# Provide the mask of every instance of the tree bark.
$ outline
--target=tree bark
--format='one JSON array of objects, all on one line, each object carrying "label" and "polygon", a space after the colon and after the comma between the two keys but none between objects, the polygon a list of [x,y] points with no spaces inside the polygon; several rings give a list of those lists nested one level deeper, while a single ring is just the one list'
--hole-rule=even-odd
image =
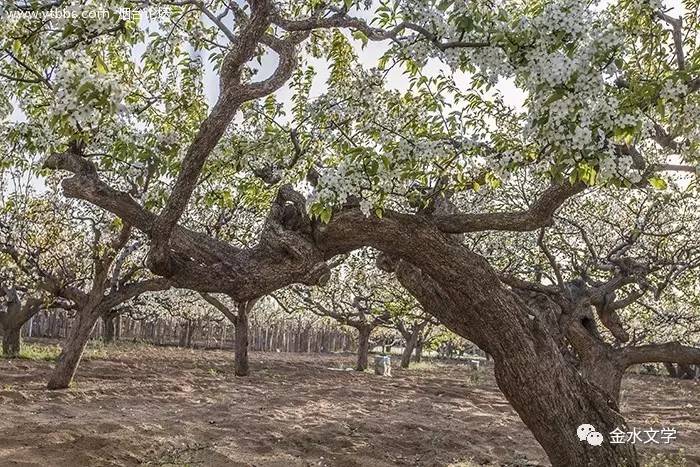
[{"label": "tree bark", "polygon": [[72,381],[91,333],[100,315],[97,311],[91,310],[92,311],[81,312],[77,314],[76,323],[71,329],[64,343],[63,348],[47,386],[49,390],[64,389],[69,387]]},{"label": "tree bark", "polygon": [[[471,340],[493,356],[495,375],[499,388],[543,447],[554,467],[615,466],[638,466],[634,445],[604,443],[600,446],[591,446],[579,440],[576,433],[579,424],[592,424],[605,437],[616,428],[628,431],[614,401],[594,385],[585,380],[563,355],[562,345],[552,333],[549,322],[551,318],[539,310],[528,307],[517,296],[506,289],[496,278],[490,277],[492,270],[481,257],[473,257],[461,248],[452,255],[439,255],[451,261],[434,260],[439,263],[431,267],[430,272],[439,275],[439,281],[415,267],[402,261],[395,268],[399,280],[421,303],[425,310],[436,316],[451,330]],[[480,284],[480,289],[470,286],[472,279]],[[489,319],[497,313],[499,320]]]},{"label": "tree bark", "polygon": [[419,341],[419,342],[416,346],[415,350],[414,361],[416,363],[420,363],[422,360],[422,354],[424,346],[423,342]]},{"label": "tree bark", "polygon": [[[593,318],[589,310],[584,309],[582,314],[570,310],[568,315],[576,318],[569,321],[560,320],[566,331],[567,341],[571,344],[575,354],[571,353],[565,356],[572,364],[578,367],[583,378],[595,385],[605,393],[615,404],[619,406],[621,381],[627,367],[620,351],[601,340],[596,329],[592,330],[584,324]],[[556,314],[553,310],[551,314]]]},{"label": "tree bark", "polygon": [[401,368],[409,368],[412,355],[417,344],[419,333],[416,329],[413,329],[411,333],[407,339],[405,339],[405,346],[402,355],[400,364]]},{"label": "tree bark", "polygon": [[104,329],[103,335],[103,339],[105,343],[112,343],[119,339],[118,325],[119,316],[111,313],[102,317]]},{"label": "tree bark", "polygon": [[368,367],[369,344],[370,336],[372,329],[366,325],[362,327],[358,328],[358,339],[357,362],[355,369],[357,371],[365,371]]},{"label": "tree bark", "polygon": [[235,376],[249,376],[249,371],[248,347],[249,345],[249,320],[247,304],[239,304],[234,328],[235,332]]},{"label": "tree bark", "polygon": [[597,358],[585,358],[581,363],[581,373],[583,377],[594,384],[608,395],[618,406],[620,401],[620,394],[621,382],[624,375],[625,369],[613,355],[602,355]]},{"label": "tree bark", "polygon": [[14,358],[19,357],[21,349],[21,331],[22,323],[18,326],[8,327],[4,329],[3,340],[3,356],[7,358]]}]

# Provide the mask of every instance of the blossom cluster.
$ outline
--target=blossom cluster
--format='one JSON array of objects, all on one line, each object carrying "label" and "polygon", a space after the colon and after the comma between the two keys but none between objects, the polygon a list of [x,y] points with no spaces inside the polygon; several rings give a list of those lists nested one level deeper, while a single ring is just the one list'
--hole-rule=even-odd
[{"label": "blossom cluster", "polygon": [[[456,2],[447,9],[437,7],[436,3],[417,0],[406,0],[401,3],[404,18],[417,24],[430,34],[417,33],[410,36],[404,52],[421,67],[431,58],[440,59],[454,70],[464,70],[484,76],[492,86],[504,79],[513,79],[527,95],[526,118],[523,127],[524,144],[534,143],[547,149],[547,161],[540,159],[537,169],[544,172],[569,170],[584,159],[599,165],[598,180],[603,181],[613,178],[636,180],[640,175],[628,161],[611,149],[620,143],[620,134],[638,134],[643,137],[649,136],[649,122],[640,111],[627,108],[620,102],[611,83],[619,75],[615,59],[623,55],[625,34],[616,18],[618,12],[607,9],[592,8],[588,3],[575,0],[557,0],[546,2],[539,10],[535,8],[520,10],[514,5],[503,3],[494,6],[477,0]],[[676,80],[667,82],[660,93],[660,98],[672,100],[682,98],[688,92],[684,84]],[[628,8],[652,11],[659,8],[658,3],[644,0]],[[439,47],[434,44],[436,40],[444,44],[473,42],[489,45],[466,47]],[[513,161],[507,157],[494,161],[494,169],[502,169]]]},{"label": "blossom cluster", "polygon": [[92,126],[102,120],[101,116],[125,111],[126,109],[122,102],[126,94],[125,90],[120,84],[116,76],[105,72],[94,71],[89,65],[91,61],[89,57],[79,53],[70,59],[65,61],[62,68],[55,75],[55,94],[52,109],[53,115],[66,119],[71,128],[75,130],[84,129]]}]

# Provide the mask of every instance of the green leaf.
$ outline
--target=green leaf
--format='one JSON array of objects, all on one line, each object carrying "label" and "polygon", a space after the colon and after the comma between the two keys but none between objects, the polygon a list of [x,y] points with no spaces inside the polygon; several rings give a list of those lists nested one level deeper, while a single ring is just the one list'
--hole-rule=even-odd
[{"label": "green leaf", "polygon": [[362,42],[362,47],[364,48],[367,46],[368,42],[368,38],[363,32],[358,30],[352,33],[352,37]]},{"label": "green leaf", "polygon": [[95,56],[95,64],[97,72],[101,74],[106,74],[108,70],[107,66],[100,55]]},{"label": "green leaf", "polygon": [[378,161],[375,160],[371,160],[373,161],[370,161],[367,167],[367,174],[371,176],[375,176],[378,173],[379,165]]},{"label": "green leaf", "polygon": [[667,182],[664,180],[658,177],[650,177],[649,180],[648,180],[651,186],[658,190],[665,190],[667,187]]},{"label": "green leaf", "polygon": [[328,207],[325,207],[321,212],[319,217],[322,222],[327,224],[330,221],[332,213],[332,209]]},{"label": "green leaf", "polygon": [[233,200],[231,192],[228,190],[226,190],[221,193],[222,197],[222,203],[223,207],[230,208],[234,207],[233,206]]}]

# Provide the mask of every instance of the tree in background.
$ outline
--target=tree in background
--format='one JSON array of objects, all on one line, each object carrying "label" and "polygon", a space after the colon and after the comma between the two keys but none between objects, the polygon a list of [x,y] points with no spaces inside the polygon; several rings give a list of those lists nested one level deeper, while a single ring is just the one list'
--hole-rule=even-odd
[{"label": "tree in background", "polygon": [[[149,277],[142,265],[129,262],[129,256],[138,248],[138,243],[127,245],[131,237],[131,228],[111,220],[106,216],[93,216],[78,205],[67,203],[49,192],[42,196],[22,195],[16,194],[4,201],[4,218],[0,226],[0,253],[13,274],[26,282],[28,290],[48,295],[49,299],[62,301],[61,307],[76,310],[76,319],[62,347],[62,351],[48,383],[50,389],[59,389],[68,387],[79,364],[83,352],[97,320],[123,303],[147,291],[164,290],[171,286],[167,279]],[[36,313],[36,300],[32,298],[30,310]],[[112,236],[104,241],[103,236]],[[10,296],[13,302],[17,296]]]},{"label": "tree in background", "polygon": [[386,283],[390,279],[379,274],[372,266],[372,254],[368,251],[360,251],[341,259],[342,263],[334,269],[327,283],[321,288],[302,289],[298,287],[292,287],[282,295],[275,295],[280,306],[290,311],[301,308],[311,311],[319,316],[332,318],[342,325],[354,328],[357,332],[357,362],[355,367],[356,371],[365,371],[368,367],[368,359],[372,334],[376,328],[390,324],[391,313],[382,299]]},{"label": "tree in background", "polygon": [[407,313],[392,317],[394,326],[404,339],[404,347],[401,358],[400,366],[403,368],[409,368],[412,356],[415,352],[413,359],[417,363],[421,361],[423,349],[429,341],[429,337],[432,331],[431,327],[439,324],[434,317],[420,310],[418,313]]},{"label": "tree in background", "polygon": [[40,311],[43,301],[41,298],[26,296],[20,298],[20,294],[16,287],[9,286],[2,283],[2,279],[0,279],[0,295],[4,300],[4,305],[0,310],[0,329],[3,339],[3,356],[13,358],[20,355],[21,347],[21,329],[24,324]]},{"label": "tree in background", "polygon": [[[13,194],[1,191],[4,187],[0,186],[0,192],[4,195],[0,205],[0,284],[0,295],[3,299],[4,308],[0,314],[0,327],[3,331],[3,352],[5,356],[14,357],[19,356],[21,349],[21,327],[41,310],[56,306],[70,309],[72,305],[56,292],[61,288],[55,280],[46,280],[46,269],[71,266],[77,264],[69,260],[63,263],[59,259],[70,251],[76,240],[56,213],[55,207],[50,199],[35,199],[19,190],[15,189]],[[29,193],[29,189],[25,187],[25,193]],[[22,185],[16,184],[14,188],[18,188]]]},{"label": "tree in background", "polygon": [[249,316],[258,299],[250,300],[242,303],[238,303],[231,306],[226,305],[223,301],[210,294],[205,293],[201,293],[202,298],[208,303],[213,306],[219,311],[234,325],[235,339],[235,372],[236,376],[249,376],[248,350],[249,344]]}]

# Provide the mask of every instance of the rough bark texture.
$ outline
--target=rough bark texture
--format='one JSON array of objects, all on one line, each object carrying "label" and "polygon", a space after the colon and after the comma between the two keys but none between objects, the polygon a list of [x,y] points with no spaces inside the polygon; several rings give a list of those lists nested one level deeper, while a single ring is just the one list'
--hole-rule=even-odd
[{"label": "rough bark texture", "polygon": [[357,361],[355,369],[357,371],[365,371],[368,367],[368,362],[370,342],[370,336],[372,328],[368,326],[358,327],[358,340]]},{"label": "rough bark texture", "polygon": [[3,334],[3,356],[7,358],[14,358],[19,356],[21,348],[21,323],[19,327],[8,328],[4,329]]},{"label": "rough bark texture", "polygon": [[248,347],[249,345],[249,321],[247,304],[242,304],[238,306],[235,327],[235,376],[249,376],[249,371]]},{"label": "rough bark texture", "polygon": [[602,390],[618,406],[620,401],[620,391],[622,379],[625,369],[614,356],[605,353],[598,355],[598,358],[587,358],[582,361],[580,367],[582,376]]},{"label": "rough bark texture", "polygon": [[599,389],[585,380],[565,358],[547,323],[550,318],[527,306],[496,279],[493,271],[483,259],[463,249],[448,247],[452,254],[433,255],[424,270],[402,261],[394,266],[400,281],[421,303],[425,309],[435,315],[451,330],[470,339],[493,356],[496,379],[501,390],[546,451],[554,466],[638,465],[634,446],[605,444],[595,447],[580,442],[576,435],[576,428],[583,423],[593,424],[601,433],[608,433],[618,427],[625,429],[626,425],[615,404]]},{"label": "rough bark texture", "polygon": [[71,329],[65,341],[60,355],[56,363],[56,366],[47,385],[49,390],[65,389],[69,387],[72,381],[83,354],[84,350],[94,327],[100,314],[92,310],[87,312],[78,313],[76,323]]},{"label": "rough bark texture", "polygon": [[596,329],[591,331],[593,324],[591,311],[585,308],[579,311],[578,319],[566,324],[566,333],[569,343],[573,345],[576,357],[568,353],[567,357],[586,380],[599,388],[615,406],[619,405],[621,383],[626,367],[618,350],[598,338]]}]

